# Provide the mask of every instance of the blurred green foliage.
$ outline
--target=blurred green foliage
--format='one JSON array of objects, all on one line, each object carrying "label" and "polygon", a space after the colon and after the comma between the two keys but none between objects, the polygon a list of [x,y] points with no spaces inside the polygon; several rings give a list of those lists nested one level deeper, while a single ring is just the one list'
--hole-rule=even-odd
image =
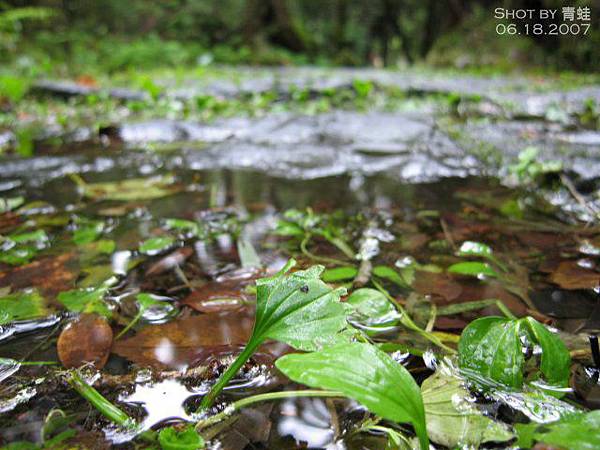
[{"label": "blurred green foliage", "polygon": [[[558,9],[557,17],[561,17],[562,3],[556,0],[513,0],[507,7],[505,2],[484,0],[377,0],[370,2],[355,0],[179,0],[168,2],[156,0],[63,0],[12,0],[0,3],[0,62],[9,62],[22,73],[89,74],[216,63],[277,65],[284,64],[358,65],[391,66],[418,63],[477,70],[508,70],[538,67],[558,69],[593,70],[600,53],[600,31],[598,15],[593,12],[588,36],[499,36],[495,30],[494,7]],[[590,6],[585,0],[573,0],[571,7]]]}]

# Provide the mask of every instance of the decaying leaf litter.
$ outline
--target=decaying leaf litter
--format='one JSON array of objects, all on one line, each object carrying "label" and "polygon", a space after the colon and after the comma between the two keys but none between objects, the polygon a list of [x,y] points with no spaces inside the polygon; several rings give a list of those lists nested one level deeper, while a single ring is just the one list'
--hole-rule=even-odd
[{"label": "decaying leaf litter", "polygon": [[[379,106],[369,102],[379,89],[374,85],[359,102],[360,113],[342,112],[360,125],[363,116],[365,141],[346,137],[338,122],[296,112],[285,123],[273,112],[272,140],[244,141],[244,136],[200,148],[177,142],[166,157],[144,146],[108,143],[109,156],[99,155],[96,142],[72,170],[57,172],[42,142],[32,158],[5,162],[0,219],[0,270],[1,440],[10,448],[232,448],[403,448],[506,447],[532,448],[536,442],[571,448],[596,448],[599,363],[592,336],[599,330],[598,308],[600,233],[596,214],[598,181],[548,157],[549,152],[523,145],[519,154],[508,152],[503,172],[442,170],[434,176],[404,177],[410,165],[419,168],[418,144],[379,141],[367,130]],[[481,115],[447,109],[448,100],[439,95],[410,107],[439,121],[437,130],[426,139],[449,138],[462,149],[463,162],[477,154],[457,130],[481,126]],[[340,156],[339,172],[330,171],[337,163],[316,156],[336,134],[342,155],[350,144],[366,165],[363,172]],[[241,145],[251,153],[262,145],[273,154],[272,162],[263,166],[261,158],[229,165]],[[317,127],[327,137],[318,145],[294,134]],[[415,120],[404,115],[410,96],[393,99],[397,121]],[[42,168],[36,182],[18,167],[36,163]],[[70,147],[67,136],[57,151],[68,156]],[[276,135],[296,120],[303,125]],[[462,105],[477,105],[471,96]],[[383,122],[395,124],[388,112]]]}]

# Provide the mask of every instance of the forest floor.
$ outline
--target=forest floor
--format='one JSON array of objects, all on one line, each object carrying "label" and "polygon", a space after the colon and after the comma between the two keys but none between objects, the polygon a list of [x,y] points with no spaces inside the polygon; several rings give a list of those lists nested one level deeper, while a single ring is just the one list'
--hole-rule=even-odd
[{"label": "forest floor", "polygon": [[[73,80],[36,80],[24,92],[5,97],[0,118],[0,291],[0,381],[0,443],[27,440],[43,445],[51,410],[59,408],[69,416],[47,432],[49,437],[66,428],[77,445],[146,447],[130,431],[115,428],[64,382],[61,366],[72,367],[94,358],[101,373],[92,379],[98,389],[147,428],[163,426],[166,419],[190,420],[207,385],[248,339],[252,329],[256,294],[252,282],[295,257],[303,268],[319,262],[326,265],[325,280],[353,291],[360,285],[385,290],[384,309],[395,317],[355,317],[372,341],[402,360],[419,383],[446,357],[451,358],[463,328],[482,315],[506,312],[497,299],[516,316],[531,316],[558,329],[573,359],[566,401],[540,396],[524,401],[513,392],[475,400],[501,426],[503,440],[512,439],[514,422],[548,422],[575,408],[597,408],[600,396],[586,334],[600,330],[597,289],[600,276],[600,85],[594,77],[572,76],[487,77],[435,72],[300,68],[215,68]],[[203,436],[227,449],[241,449],[256,442],[269,448],[315,447],[384,448],[388,438],[366,426],[354,403],[299,399],[259,406]],[[274,372],[272,361],[291,349],[265,345],[224,396],[228,401],[291,385]],[[83,355],[72,350],[100,330],[105,339]],[[429,438],[450,448],[465,440],[447,435]],[[421,331],[397,321],[403,305]],[[94,313],[96,319],[65,328],[79,313]],[[201,377],[189,376],[190,369],[210,367]],[[27,365],[28,360],[59,364]]]}]

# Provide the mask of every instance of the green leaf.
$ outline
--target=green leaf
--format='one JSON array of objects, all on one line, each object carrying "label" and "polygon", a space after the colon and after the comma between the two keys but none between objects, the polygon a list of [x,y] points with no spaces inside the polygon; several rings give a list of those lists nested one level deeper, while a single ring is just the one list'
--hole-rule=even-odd
[{"label": "green leaf", "polygon": [[282,220],[280,220],[277,224],[275,231],[276,234],[283,236],[304,236],[305,232],[300,226],[294,223]]},{"label": "green leaf", "polygon": [[171,247],[174,243],[175,239],[169,236],[161,236],[148,239],[139,245],[139,252],[150,255],[155,255],[160,253]]},{"label": "green leaf", "polygon": [[283,272],[271,277],[257,280],[257,305],[255,325],[250,341],[257,340],[263,341],[268,338],[284,342],[297,349],[308,351],[314,350],[337,341],[338,335],[346,326],[346,306],[338,300],[345,292],[344,288],[332,289],[319,278],[324,269],[322,266],[314,266],[306,270],[284,274],[295,265],[295,261],[290,259]]},{"label": "green leaf", "polygon": [[45,307],[43,299],[36,290],[25,292],[17,292],[0,297],[0,326],[14,321],[35,319],[47,315],[48,312]]},{"label": "green leaf", "polygon": [[326,269],[322,274],[322,280],[326,282],[336,282],[340,281],[351,280],[355,278],[358,273],[358,269],[353,266],[346,266],[342,267],[338,267],[330,269]]},{"label": "green leaf", "polygon": [[484,258],[495,264],[503,270],[506,270],[506,267],[495,257],[491,248],[487,245],[479,242],[471,241],[465,241],[461,246],[457,252],[458,256],[464,256],[471,257],[475,256]]},{"label": "green leaf", "polygon": [[170,176],[165,176],[146,178],[135,178],[112,182],[88,183],[84,181],[77,175],[72,174],[71,177],[79,186],[84,196],[96,200],[109,200],[124,201],[147,200],[161,198],[174,193],[181,189],[173,185],[174,181],[174,177]]},{"label": "green leaf", "polygon": [[77,221],[77,227],[73,233],[73,240],[77,245],[81,245],[93,242],[100,236],[104,229],[105,225],[103,221],[90,220],[86,219],[81,219]]},{"label": "green leaf", "polygon": [[514,319],[509,319],[498,317],[483,317],[472,322],[463,330],[459,343],[459,364],[467,376],[483,377],[513,388],[519,389],[523,384],[523,373],[525,362],[523,351],[522,337],[527,337],[530,343],[540,345],[542,352],[542,358],[541,371],[547,382],[559,386],[566,386],[568,382],[570,359],[568,351],[560,339],[532,318]]},{"label": "green leaf", "polygon": [[545,379],[549,384],[559,386],[567,386],[570,373],[571,358],[567,347],[557,335],[551,332],[543,325],[530,317],[523,319],[528,326],[535,342],[539,344],[542,350],[540,369]]},{"label": "green leaf", "polygon": [[362,404],[375,414],[385,419],[400,423],[411,423],[415,429],[422,449],[429,449],[425,420],[425,412],[419,387],[406,369],[385,353],[370,344],[358,343],[348,343],[325,348],[317,352],[305,354],[291,354],[283,356],[276,361],[277,368],[294,381],[313,387],[338,391]]},{"label": "green leaf", "polygon": [[346,303],[351,306],[353,310],[350,317],[355,321],[362,325],[370,327],[386,325],[389,326],[394,324],[397,320],[399,316],[395,308],[382,292],[369,288],[362,288],[355,291],[347,298]]},{"label": "green leaf", "polygon": [[1,249],[0,258],[0,262],[12,265],[21,265],[26,264],[32,260],[37,254],[42,249],[48,245],[49,239],[46,233],[42,230],[36,230],[17,234],[14,233],[7,237],[0,236]]},{"label": "green leaf", "polygon": [[112,315],[112,312],[104,300],[104,296],[109,288],[109,284],[106,283],[99,287],[79,289],[62,292],[57,295],[57,300],[65,306],[70,311],[84,313],[96,313],[110,319]]},{"label": "green leaf", "polygon": [[252,244],[248,241],[244,239],[238,239],[237,243],[238,253],[240,258],[241,266],[244,268],[252,268],[261,267],[261,263],[260,258],[257,253]]},{"label": "green leaf", "polygon": [[451,265],[448,269],[448,272],[456,274],[471,276],[479,278],[483,276],[494,277],[498,276],[497,272],[487,263],[481,262],[462,262]]},{"label": "green leaf", "polygon": [[174,427],[163,428],[159,433],[158,439],[162,450],[193,450],[205,448],[205,443],[203,439],[196,431],[193,426],[188,426],[182,431],[177,431]]},{"label": "green leaf", "polygon": [[507,425],[496,421],[484,415],[475,407],[467,389],[463,385],[463,381],[459,378],[446,373],[442,370],[438,370],[435,374],[426,379],[422,384],[421,388],[425,410],[428,435],[433,442],[451,448],[477,448],[481,443],[492,442],[504,442],[512,439],[514,435]]},{"label": "green leaf", "polygon": [[410,287],[410,285],[397,271],[390,267],[386,266],[375,266],[372,271],[373,275],[386,279],[396,284],[401,287],[406,288]]},{"label": "green leaf", "polygon": [[14,209],[20,206],[25,202],[24,197],[14,197],[10,198],[0,198],[0,214],[5,213]]},{"label": "green leaf", "polygon": [[600,427],[600,410],[584,413],[578,413],[567,416],[555,422],[543,424],[516,424],[515,427],[518,433],[518,437],[517,446],[524,448],[529,448],[533,446],[534,442],[542,442],[553,446],[557,446],[571,450],[594,450],[600,448],[600,433],[597,432]]},{"label": "green leaf", "polygon": [[345,289],[339,288],[334,290],[319,278],[323,270],[323,266],[314,266],[306,270],[292,273],[286,273],[297,263],[292,258],[279,273],[271,277],[259,279],[256,283],[257,295],[256,317],[252,335],[243,351],[217,382],[202,402],[202,407],[207,409],[228,382],[266,339],[274,339],[301,350],[310,351],[348,339],[348,335],[342,331],[347,327],[347,306],[340,302],[340,296],[345,294]]}]

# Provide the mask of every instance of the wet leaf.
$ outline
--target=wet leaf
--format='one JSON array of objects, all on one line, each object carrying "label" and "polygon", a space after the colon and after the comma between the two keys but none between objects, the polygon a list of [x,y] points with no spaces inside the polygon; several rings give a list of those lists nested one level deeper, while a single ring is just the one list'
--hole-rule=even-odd
[{"label": "wet leaf", "polygon": [[195,359],[199,351],[208,351],[212,349],[235,348],[246,343],[251,333],[253,322],[251,317],[245,313],[237,312],[222,314],[203,314],[175,320],[165,324],[145,326],[132,337],[115,341],[113,348],[113,352],[130,360],[142,366],[149,366],[160,369],[169,368],[180,368],[188,365]]},{"label": "wet leaf", "polygon": [[209,282],[195,289],[181,302],[200,312],[209,312],[222,310],[237,309],[248,297],[243,290],[254,280],[248,279],[234,279],[221,282]]},{"label": "wet leaf", "polygon": [[600,284],[600,273],[587,269],[578,265],[576,261],[562,261],[550,276],[550,281],[560,286],[561,288],[570,290],[585,289],[596,289]]},{"label": "wet leaf", "polygon": [[196,450],[205,448],[205,443],[203,439],[196,431],[193,426],[189,426],[180,432],[173,427],[163,428],[159,433],[159,437],[158,439],[162,450]]},{"label": "wet leaf", "polygon": [[525,361],[522,349],[522,338],[527,337],[530,343],[540,345],[542,352],[540,370],[544,377],[546,382],[555,386],[563,387],[568,384],[570,361],[570,356],[566,347],[559,337],[549,331],[541,324],[531,317],[519,319],[509,319],[498,317],[484,317],[471,322],[463,331],[459,343],[459,363],[467,376],[481,376],[510,387],[518,389],[522,386]]},{"label": "wet leaf", "polygon": [[320,276],[324,269],[323,266],[315,266],[303,271],[287,273],[297,262],[291,258],[280,272],[273,276],[256,280],[257,297],[255,325],[250,339],[242,352],[202,400],[201,408],[207,409],[229,381],[265,340],[272,339],[285,343],[297,349],[309,351],[338,342],[348,341],[347,326],[347,306],[340,302],[340,296],[346,292],[343,288],[333,289],[320,280]]},{"label": "wet leaf", "polygon": [[108,283],[105,283],[99,287],[84,288],[63,292],[57,295],[57,300],[65,306],[69,311],[85,313],[96,313],[110,319],[112,315],[112,311],[104,301],[104,296],[110,287]]},{"label": "wet leaf", "polygon": [[147,240],[140,244],[139,248],[139,252],[150,255],[155,255],[160,253],[168,249],[174,244],[175,240],[174,238],[167,236],[160,236],[158,237],[154,237]]},{"label": "wet leaf", "polygon": [[146,178],[135,178],[112,182],[87,183],[78,176],[72,174],[71,177],[77,184],[80,188],[84,196],[96,200],[110,200],[123,201],[146,200],[161,198],[181,190],[181,188],[173,184],[175,180],[173,176],[165,176]]},{"label": "wet leaf", "polygon": [[476,277],[479,278],[483,276],[494,277],[498,276],[497,272],[487,263],[481,262],[461,262],[452,265],[447,269],[449,273]]},{"label": "wet leaf", "polygon": [[326,282],[336,282],[350,280],[354,279],[358,273],[358,269],[353,266],[344,266],[330,269],[326,269],[322,274],[322,280]]},{"label": "wet leaf", "polygon": [[108,359],[113,339],[113,331],[105,318],[96,314],[91,314],[83,313],[75,320],[66,325],[62,331],[58,339],[57,346],[58,355],[61,362],[65,368],[75,368],[80,367],[86,363],[91,363],[98,369],[103,368]]},{"label": "wet leaf", "polygon": [[532,447],[534,442],[541,442],[571,450],[594,450],[600,448],[600,434],[597,432],[600,427],[600,411],[592,411],[585,413],[576,413],[563,418],[555,422],[547,423],[542,425],[536,424],[516,424],[515,427],[518,433],[518,438],[517,445],[524,448]]},{"label": "wet leaf", "polygon": [[28,263],[36,256],[39,251],[47,246],[49,240],[47,234],[42,230],[34,230],[36,231],[13,234],[7,237],[0,236],[0,262],[16,266],[20,266]]},{"label": "wet leaf", "polygon": [[25,200],[24,197],[12,197],[8,198],[0,198],[0,214],[8,212],[13,210],[24,204]]},{"label": "wet leaf", "polygon": [[268,338],[284,342],[297,349],[309,351],[336,341],[339,337],[339,333],[346,327],[346,308],[339,300],[345,289],[332,289],[319,278],[324,269],[322,266],[314,266],[306,270],[285,274],[296,262],[291,259],[282,272],[274,276],[257,280],[257,299],[256,322],[251,341],[257,344]]},{"label": "wet leaf", "polygon": [[458,251],[458,256],[468,256],[472,257],[474,256],[484,258],[493,263],[504,270],[505,268],[503,264],[495,257],[491,248],[487,245],[479,242],[471,241],[465,241],[461,246]]},{"label": "wet leaf", "polygon": [[105,226],[103,221],[98,221],[86,219],[79,219],[76,221],[77,227],[73,233],[73,240],[77,245],[81,245],[93,242],[100,236],[103,231]]},{"label": "wet leaf", "polygon": [[450,448],[461,447],[472,447],[477,448],[481,443],[492,442],[504,442],[512,439],[514,435],[507,425],[487,417],[474,406],[472,398],[460,379],[444,372],[443,370],[439,370],[435,374],[426,379],[422,384],[421,388],[425,410],[428,435],[433,442]]},{"label": "wet leaf", "polygon": [[42,317],[49,314],[44,304],[44,300],[36,290],[17,292],[0,297],[0,326],[14,321],[34,319]]},{"label": "wet leaf", "polygon": [[413,280],[407,280],[391,267],[383,266],[375,266],[372,271],[373,275],[386,279],[396,284],[401,287],[406,288],[410,287],[410,282]]},{"label": "wet leaf", "polygon": [[425,419],[425,412],[419,387],[406,369],[385,353],[370,344],[356,343],[348,343],[329,347],[313,353],[285,355],[276,361],[277,368],[294,381],[313,387],[338,391],[360,402],[373,413],[388,420],[400,423],[412,423],[419,438],[422,450],[429,448]]},{"label": "wet leaf", "polygon": [[33,286],[37,289],[48,299],[53,299],[57,293],[69,289],[79,273],[71,266],[75,266],[76,261],[73,254],[69,253],[64,253],[57,256],[53,256],[43,257],[24,266],[12,268],[3,273],[0,272],[0,285],[10,285],[14,290],[28,288]]},{"label": "wet leaf", "polygon": [[261,263],[260,258],[254,248],[250,242],[244,239],[240,239],[237,241],[237,245],[238,253],[240,258],[241,266],[244,268],[250,268],[261,267]]},{"label": "wet leaf", "polygon": [[441,297],[449,302],[458,298],[463,291],[462,286],[446,274],[419,270],[415,272],[415,279],[412,286],[416,292],[425,295],[435,295]]},{"label": "wet leaf", "polygon": [[350,318],[362,325],[369,327],[387,325],[393,325],[397,320],[398,314],[395,308],[385,296],[384,294],[377,290],[368,288],[363,288],[355,290],[347,299],[346,303],[352,307]]}]

